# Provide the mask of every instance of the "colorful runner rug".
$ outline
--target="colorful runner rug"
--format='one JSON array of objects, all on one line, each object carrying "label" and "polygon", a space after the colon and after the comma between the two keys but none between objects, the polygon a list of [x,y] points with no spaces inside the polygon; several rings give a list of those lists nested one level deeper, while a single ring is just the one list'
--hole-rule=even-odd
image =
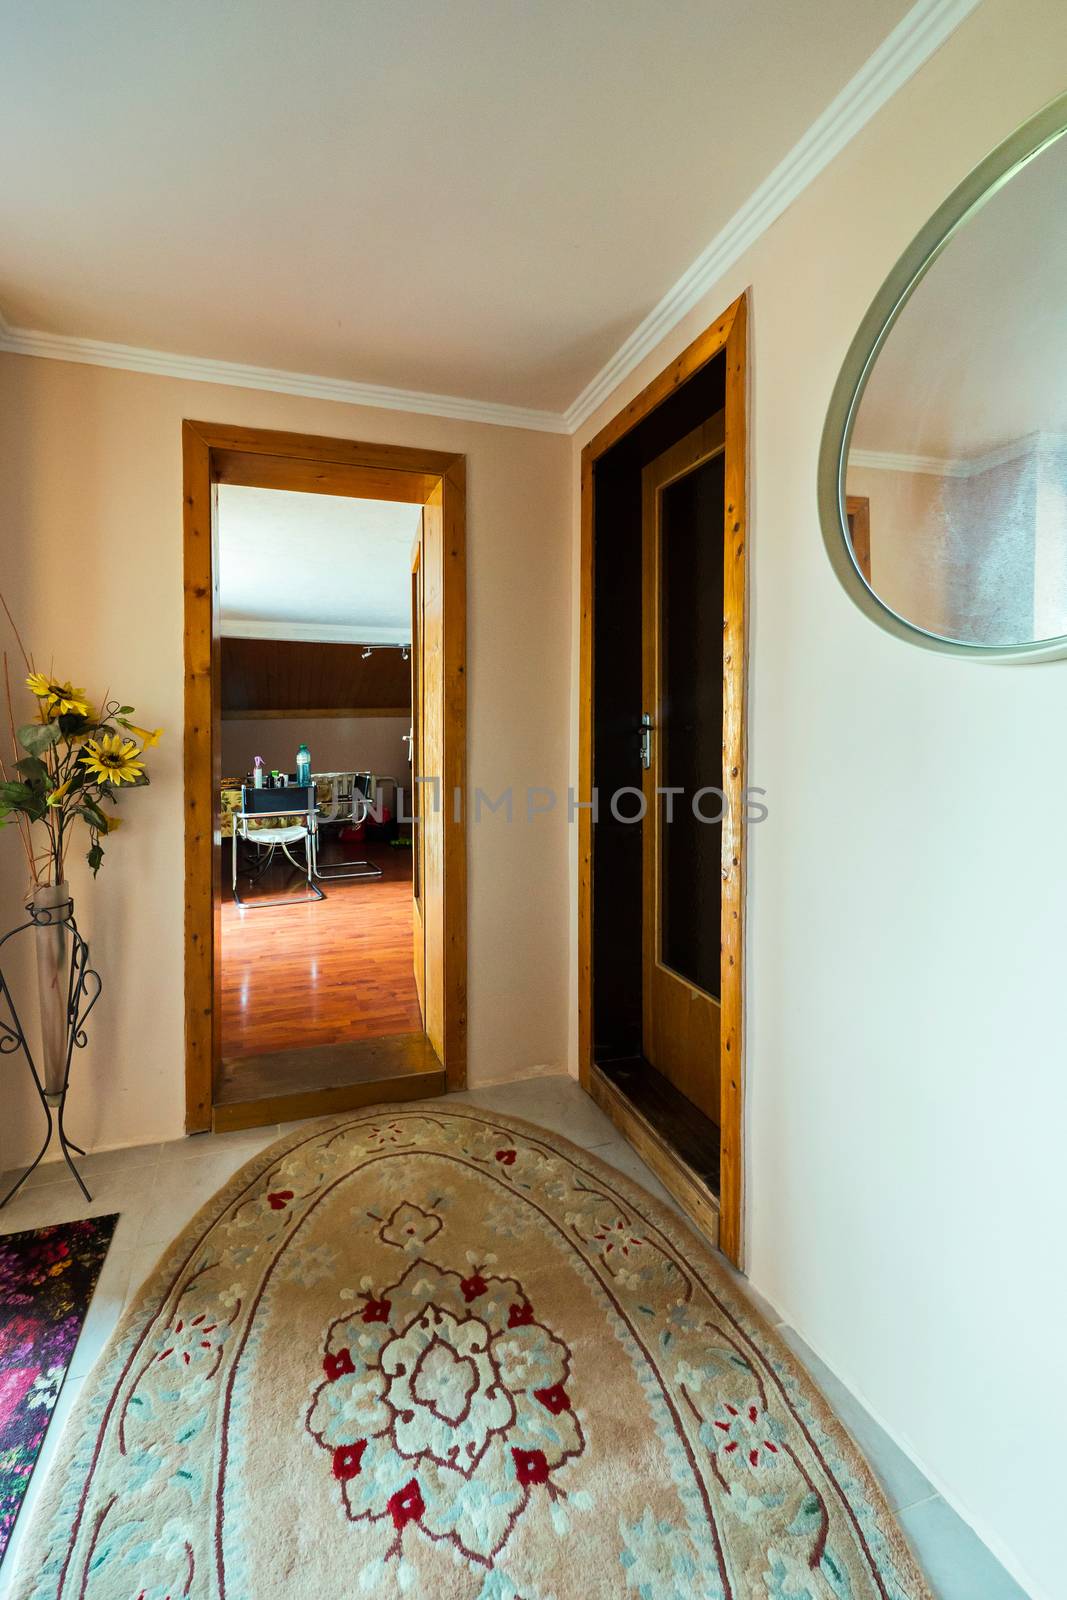
[{"label": "colorful runner rug", "polygon": [[5,1552],[71,1360],[118,1218],[114,1215],[48,1226],[0,1236],[0,1561]]}]

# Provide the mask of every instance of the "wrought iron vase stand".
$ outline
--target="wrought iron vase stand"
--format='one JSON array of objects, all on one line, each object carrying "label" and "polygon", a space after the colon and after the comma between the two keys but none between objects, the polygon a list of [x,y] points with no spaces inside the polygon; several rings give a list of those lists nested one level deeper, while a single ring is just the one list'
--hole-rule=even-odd
[{"label": "wrought iron vase stand", "polygon": [[33,1058],[6,979],[0,966],[0,1056],[24,1055],[47,1119],[44,1141],[36,1157],[0,1201],[2,1210],[45,1156],[55,1132],[65,1161],[87,1202],[92,1198],[72,1159],[71,1151],[83,1156],[86,1152],[69,1139],[64,1128],[64,1112],[74,1050],[86,1046],[85,1022],[100,994],[103,985],[98,973],[89,966],[89,950],[76,925],[72,899],[51,908],[28,906],[29,919],[0,939],[0,951],[12,939],[32,928],[65,926],[70,938],[70,954],[66,987],[66,1033],[61,1088],[49,1091]]}]

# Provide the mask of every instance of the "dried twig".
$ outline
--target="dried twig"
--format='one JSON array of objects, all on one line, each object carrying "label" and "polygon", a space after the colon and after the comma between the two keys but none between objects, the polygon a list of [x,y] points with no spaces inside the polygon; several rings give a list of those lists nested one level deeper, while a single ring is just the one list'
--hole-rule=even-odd
[{"label": "dried twig", "polygon": [[0,603],[11,627],[28,673],[34,671],[31,657],[27,653],[20,634],[2,591],[0,591]]}]

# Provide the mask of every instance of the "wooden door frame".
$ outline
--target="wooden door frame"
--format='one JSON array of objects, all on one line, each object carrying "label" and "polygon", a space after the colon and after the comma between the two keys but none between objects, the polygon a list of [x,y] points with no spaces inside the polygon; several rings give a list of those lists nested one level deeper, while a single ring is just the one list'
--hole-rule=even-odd
[{"label": "wooden door frame", "polygon": [[720,1093],[721,1177],[718,1231],[720,1248],[739,1266],[743,1251],[743,1061],[746,731],[747,605],[747,292],[742,295],[588,442],[581,452],[580,638],[579,656],[578,867],[578,1061],[581,1086],[594,1093],[599,1078],[593,1056],[593,830],[591,809],[594,763],[594,470],[596,461],[698,371],[723,352],[726,369],[725,535],[727,551],[723,646],[724,674],[723,786],[728,806],[723,825],[722,952],[721,1086]]},{"label": "wooden door frame", "polygon": [[212,1127],[215,1064],[220,1057],[221,1023],[219,964],[215,958],[221,924],[221,842],[216,801],[221,773],[220,641],[215,503],[218,482],[319,493],[336,493],[422,504],[436,491],[442,496],[444,531],[444,626],[442,808],[444,816],[443,1065],[449,1090],[466,1086],[467,902],[465,825],[447,799],[466,784],[466,612],[465,459],[464,455],[277,431],[185,420],[182,425],[183,465],[185,724],[184,730],[185,866],[186,1132],[204,1131]]}]

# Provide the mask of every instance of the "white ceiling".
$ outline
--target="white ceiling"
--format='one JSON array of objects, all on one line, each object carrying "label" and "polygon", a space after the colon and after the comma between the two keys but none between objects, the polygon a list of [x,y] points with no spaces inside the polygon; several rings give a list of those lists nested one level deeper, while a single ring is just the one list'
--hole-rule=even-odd
[{"label": "white ceiling", "polygon": [[410,642],[410,569],[413,544],[418,532],[421,506],[227,485],[219,485],[219,568],[221,624],[223,635],[360,642]]},{"label": "white ceiling", "polygon": [[[11,327],[166,352],[562,412],[818,119],[907,10],[907,0],[720,0],[538,0],[538,4],[347,0],[186,0],[180,7],[132,0],[56,0],[5,7],[0,80],[0,308]],[[894,57],[898,83],[937,42],[928,14],[944,13],[941,38],[974,0],[923,0],[916,44]],[[884,71],[867,85],[872,105],[892,89]]]},{"label": "white ceiling", "polygon": [[1031,162],[991,198],[947,246],[905,306],[876,363],[859,408],[853,442],[858,451],[958,461],[980,456],[1033,434],[1067,435],[1067,137],[1063,137]]}]

